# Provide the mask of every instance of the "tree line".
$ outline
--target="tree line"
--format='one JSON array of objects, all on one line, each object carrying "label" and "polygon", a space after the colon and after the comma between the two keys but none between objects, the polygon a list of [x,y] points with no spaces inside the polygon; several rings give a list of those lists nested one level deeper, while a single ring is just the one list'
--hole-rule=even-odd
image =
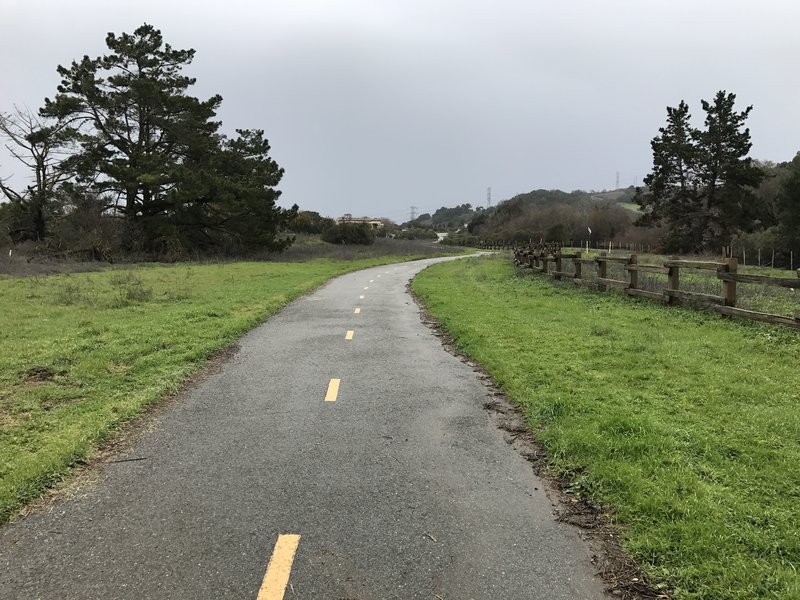
[{"label": "tree line", "polygon": [[286,227],[297,215],[297,206],[287,209],[277,206],[283,169],[269,156],[270,147],[262,129],[237,129],[234,138],[222,134],[216,115],[223,99],[218,94],[203,100],[189,94],[195,80],[184,73],[196,51],[173,49],[153,26],[146,23],[131,33],[106,35],[107,54],[95,58],[85,57],[57,70],[62,80],[53,98],[47,98],[37,113],[23,108],[0,115],[0,133],[6,140],[8,149],[27,172],[29,181],[25,186],[0,179],[0,191],[8,201],[0,205],[0,223],[13,244],[31,240],[44,243],[50,249],[102,255],[116,251],[157,254],[211,251],[239,252],[255,248],[281,251],[293,241]]}]

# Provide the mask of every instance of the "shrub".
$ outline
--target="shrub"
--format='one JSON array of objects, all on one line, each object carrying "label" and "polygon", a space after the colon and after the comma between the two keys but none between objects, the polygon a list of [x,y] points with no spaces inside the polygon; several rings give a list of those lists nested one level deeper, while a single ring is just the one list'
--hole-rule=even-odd
[{"label": "shrub", "polygon": [[399,239],[416,240],[434,240],[439,239],[435,231],[427,228],[411,228],[400,232],[395,236]]},{"label": "shrub", "polygon": [[343,223],[327,227],[322,235],[322,239],[327,242],[337,244],[351,244],[370,245],[374,243],[375,239],[375,233],[372,228],[365,224]]},{"label": "shrub", "polygon": [[474,246],[478,245],[479,237],[465,233],[458,233],[456,234],[450,234],[441,241],[441,244],[452,246]]}]

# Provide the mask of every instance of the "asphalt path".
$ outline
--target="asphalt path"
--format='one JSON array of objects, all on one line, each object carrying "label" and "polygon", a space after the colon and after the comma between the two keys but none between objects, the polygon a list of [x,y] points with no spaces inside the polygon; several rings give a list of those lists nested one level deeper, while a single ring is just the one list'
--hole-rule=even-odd
[{"label": "asphalt path", "polygon": [[509,447],[483,408],[488,393],[471,368],[446,352],[425,325],[404,287],[413,275],[436,259],[369,269],[335,279],[316,292],[298,300],[241,339],[239,352],[168,407],[133,447],[102,468],[95,482],[74,495],[0,529],[0,599],[329,599],[333,600],[434,599],[604,599],[588,547],[572,527],[555,521],[552,506],[529,464]]}]

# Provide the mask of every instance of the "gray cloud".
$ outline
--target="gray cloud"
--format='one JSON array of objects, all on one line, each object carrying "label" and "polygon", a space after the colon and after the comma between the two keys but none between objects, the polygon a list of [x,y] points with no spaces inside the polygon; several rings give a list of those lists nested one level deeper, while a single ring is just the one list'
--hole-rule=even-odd
[{"label": "gray cloud", "polygon": [[[44,96],[55,94],[57,64],[103,53],[105,32],[131,31],[145,20],[160,28],[169,44],[198,50],[191,72],[198,77],[197,96],[219,93],[225,98],[220,116],[229,132],[236,127],[265,128],[277,161],[285,167],[284,202],[331,215],[348,212],[404,219],[411,204],[426,210],[462,202],[482,204],[489,185],[496,201],[533,188],[596,189],[613,187],[616,170],[624,186],[642,178],[650,166],[649,141],[664,122],[666,107],[687,99],[699,123],[700,101],[722,88],[736,93],[741,106],[755,105],[750,121],[756,158],[788,161],[800,147],[800,80],[794,75],[800,42],[795,30],[800,18],[800,5],[792,0],[753,2],[719,0],[522,2],[321,1],[245,2],[104,2],[89,0],[78,3],[4,0],[0,28],[0,111],[14,103],[39,106]],[[17,170],[4,157],[0,174]]]}]

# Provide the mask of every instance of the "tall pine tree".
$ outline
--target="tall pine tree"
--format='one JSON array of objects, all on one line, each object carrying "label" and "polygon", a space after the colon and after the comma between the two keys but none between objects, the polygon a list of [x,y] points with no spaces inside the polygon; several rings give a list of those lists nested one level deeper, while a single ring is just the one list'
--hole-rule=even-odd
[{"label": "tall pine tree", "polygon": [[262,130],[237,130],[237,137],[224,140],[219,149],[214,153],[192,159],[186,165],[184,186],[173,189],[166,198],[174,208],[176,227],[185,245],[201,248],[220,245],[237,251],[257,248],[280,252],[290,245],[294,238],[283,233],[288,230],[289,222],[297,215],[297,205],[287,210],[276,205],[281,193],[276,188],[284,172],[269,155],[270,146]]},{"label": "tall pine tree", "polygon": [[760,226],[758,218],[762,211],[753,190],[763,180],[763,172],[748,155],[752,145],[750,131],[744,124],[753,107],[749,106],[739,113],[734,108],[736,94],[719,91],[712,102],[701,100],[702,107],[705,112],[705,130],[694,132],[699,158],[699,172],[708,218],[704,241],[707,246],[714,249],[729,244],[733,235],[738,232],[752,232]]},{"label": "tall pine tree", "polygon": [[691,125],[688,105],[683,101],[676,107],[667,107],[667,125],[659,129],[659,135],[651,141],[653,156],[653,170],[644,180],[648,192],[639,191],[635,199],[639,203],[643,213],[638,222],[642,226],[664,226],[668,229],[665,243],[668,251],[699,251],[703,243],[703,232],[706,226],[707,217],[698,188],[698,153],[694,142],[695,130]]},{"label": "tall pine tree", "polygon": [[184,181],[187,160],[215,152],[219,144],[219,122],[213,120],[222,99],[218,96],[202,101],[186,93],[195,80],[183,74],[182,69],[191,63],[195,50],[176,50],[164,43],[161,32],[145,23],[131,34],[107,34],[106,43],[110,52],[104,56],[92,59],[87,56],[68,67],[58,66],[62,81],[54,100],[46,99],[42,114],[69,121],[80,136],[82,149],[76,162],[78,176],[109,201],[110,206],[137,227],[129,228],[145,238],[145,246],[152,245],[173,213],[166,196]]},{"label": "tall pine tree", "polygon": [[704,249],[716,251],[721,246],[729,244],[734,233],[753,231],[761,225],[759,218],[763,211],[754,192],[764,176],[762,171],[747,155],[751,147],[750,132],[744,125],[752,106],[739,113],[734,110],[735,95],[719,91],[713,102],[701,101],[706,114],[704,130],[691,127],[688,105],[682,101],[677,108],[668,107],[667,125],[659,129],[660,135],[652,140],[653,170],[644,180],[646,191],[638,190],[636,198],[643,212],[638,224],[664,226],[667,230],[665,244],[667,251],[698,252]]},{"label": "tall pine tree", "polygon": [[84,57],[67,68],[58,66],[62,81],[54,100],[47,99],[41,113],[69,122],[79,139],[81,148],[75,159],[77,185],[107,200],[106,208],[124,217],[127,223],[128,246],[146,250],[193,249],[224,245],[236,250],[257,247],[281,250],[291,242],[291,237],[280,237],[297,208],[285,210],[275,204],[281,192],[275,189],[284,171],[268,156],[269,146],[261,131],[239,130],[237,139],[229,140],[218,132],[220,123],[214,119],[222,99],[217,95],[203,101],[188,93],[195,80],[182,72],[194,58],[194,50],[176,50],[164,42],[160,31],[145,23],[131,34],[108,34],[106,41],[110,53],[97,58]]}]

